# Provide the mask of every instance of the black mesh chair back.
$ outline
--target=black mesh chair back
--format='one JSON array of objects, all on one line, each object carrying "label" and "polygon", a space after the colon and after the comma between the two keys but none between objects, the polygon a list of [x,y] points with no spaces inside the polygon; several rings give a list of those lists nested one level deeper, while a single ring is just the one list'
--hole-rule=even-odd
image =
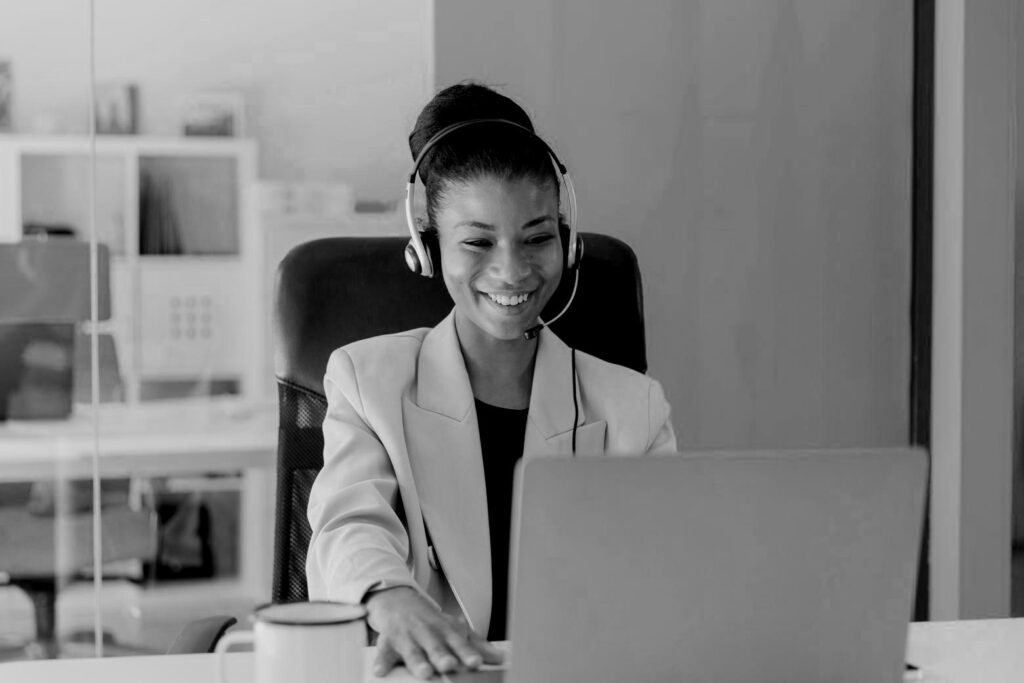
[{"label": "black mesh chair back", "polygon": [[[308,600],[304,563],[311,534],[305,511],[311,486],[323,463],[323,440],[321,428],[327,406],[322,381],[329,356],[334,349],[363,338],[437,324],[453,307],[441,278],[429,280],[408,271],[402,253],[408,239],[400,237],[339,237],[312,241],[294,248],[282,261],[278,269],[274,312],[279,413],[278,472],[273,587],[272,596],[275,602]],[[584,232],[585,247],[577,296],[568,312],[551,327],[568,345],[601,358],[645,373],[647,367],[641,282],[635,254],[624,242],[612,237]],[[564,307],[572,288],[572,278],[565,277],[542,316],[548,320]]]}]

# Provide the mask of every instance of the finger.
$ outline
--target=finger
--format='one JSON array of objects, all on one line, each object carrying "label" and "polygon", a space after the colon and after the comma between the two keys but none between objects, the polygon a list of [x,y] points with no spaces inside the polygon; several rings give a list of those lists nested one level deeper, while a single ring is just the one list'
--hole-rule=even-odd
[{"label": "finger", "polygon": [[461,633],[454,631],[449,631],[446,637],[446,641],[449,647],[467,668],[474,669],[478,668],[483,662],[483,656]]},{"label": "finger", "polygon": [[456,671],[460,665],[460,660],[449,647],[446,639],[433,630],[423,630],[417,634],[417,641],[436,671],[443,673]]},{"label": "finger", "polygon": [[407,669],[420,679],[426,680],[432,677],[435,672],[434,668],[428,660],[422,648],[415,642],[410,639],[406,639],[398,648]]},{"label": "finger", "polygon": [[483,657],[483,662],[487,664],[500,664],[504,663],[505,657],[505,653],[485,639],[472,631],[469,639],[472,644]]},{"label": "finger", "polygon": [[378,640],[377,653],[373,666],[374,675],[378,677],[383,677],[396,665],[400,658],[398,653],[392,645],[390,639],[382,637]]}]

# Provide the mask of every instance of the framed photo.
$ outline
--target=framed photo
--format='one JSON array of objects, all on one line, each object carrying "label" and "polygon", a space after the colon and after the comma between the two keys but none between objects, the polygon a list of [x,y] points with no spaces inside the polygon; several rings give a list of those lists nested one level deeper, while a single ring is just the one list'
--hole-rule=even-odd
[{"label": "framed photo", "polygon": [[244,96],[238,92],[201,92],[188,95],[182,103],[182,133],[187,136],[240,137],[244,135]]},{"label": "framed photo", "polygon": [[129,135],[138,133],[138,99],[137,88],[134,84],[124,83],[104,83],[97,85],[95,101],[95,123],[96,133],[102,135]]}]

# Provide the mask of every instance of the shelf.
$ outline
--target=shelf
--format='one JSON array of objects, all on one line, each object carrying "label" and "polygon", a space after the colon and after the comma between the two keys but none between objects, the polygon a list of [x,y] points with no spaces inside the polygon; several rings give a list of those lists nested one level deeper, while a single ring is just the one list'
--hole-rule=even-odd
[{"label": "shelf", "polygon": [[[124,136],[36,136],[0,135],[0,241],[20,241],[28,224],[45,231],[70,227],[79,239],[88,239],[93,215],[97,238],[111,248],[112,330],[128,402],[174,395],[208,383],[211,391],[234,390],[250,397],[264,390],[258,376],[263,371],[265,308],[261,295],[263,258],[254,202],[257,156],[256,144],[249,139]],[[173,309],[176,301],[207,301],[193,324]]]}]

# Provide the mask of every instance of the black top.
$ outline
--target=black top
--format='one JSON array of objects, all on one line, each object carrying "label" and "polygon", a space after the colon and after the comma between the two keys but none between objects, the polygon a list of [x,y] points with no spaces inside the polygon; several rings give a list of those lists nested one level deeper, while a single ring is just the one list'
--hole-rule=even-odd
[{"label": "black top", "polygon": [[492,608],[490,625],[487,637],[491,640],[504,640],[506,628],[509,552],[511,525],[513,477],[515,465],[522,455],[528,411],[500,408],[476,400],[476,406],[482,450],[489,524],[492,574]]}]

